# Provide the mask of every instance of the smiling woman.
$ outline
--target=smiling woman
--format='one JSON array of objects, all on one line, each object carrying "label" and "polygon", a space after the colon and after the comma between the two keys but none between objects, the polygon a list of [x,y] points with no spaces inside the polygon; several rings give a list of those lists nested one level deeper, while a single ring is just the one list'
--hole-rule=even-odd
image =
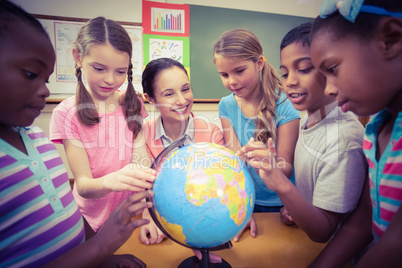
[{"label": "smiling woman", "polygon": [[158,76],[156,83],[154,83],[154,91],[152,97],[145,93],[148,102],[155,106],[160,111],[166,135],[174,141],[183,136],[185,130],[187,126],[193,103],[193,95],[187,74],[180,67],[175,66],[161,72]]},{"label": "smiling woman", "polygon": [[[148,152],[151,158],[154,159],[168,146],[175,141],[182,138],[186,139],[185,144],[204,142],[223,144],[223,135],[219,127],[203,120],[194,115],[191,111],[193,104],[193,94],[188,75],[186,70],[181,63],[169,58],[161,58],[149,62],[144,70],[142,78],[142,84],[146,99],[159,110],[160,114],[157,118],[153,118],[145,123],[144,130]],[[151,220],[151,223],[140,230],[140,237],[142,242],[146,244],[153,244],[161,242],[165,236],[157,227],[148,212],[144,210],[143,217]]]}]

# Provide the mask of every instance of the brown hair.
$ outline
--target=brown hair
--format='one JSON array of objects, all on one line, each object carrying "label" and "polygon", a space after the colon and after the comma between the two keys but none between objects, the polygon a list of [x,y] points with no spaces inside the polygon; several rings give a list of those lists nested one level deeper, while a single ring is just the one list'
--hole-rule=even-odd
[{"label": "brown hair", "polygon": [[155,81],[160,73],[164,70],[169,69],[175,67],[177,67],[184,71],[188,78],[188,74],[187,71],[183,65],[179,62],[173,59],[169,58],[158,58],[160,59],[155,59],[149,62],[146,66],[142,74],[142,82],[143,92],[147,94],[150,97],[154,99],[155,97]]},{"label": "brown hair", "polygon": [[[257,97],[260,101],[256,111],[255,118],[256,129],[254,134],[256,139],[265,143],[267,143],[270,136],[275,142],[277,137],[275,121],[275,107],[280,95],[284,90],[279,76],[274,68],[264,59],[264,65],[262,71],[260,85],[260,91]],[[214,55],[220,55],[224,57],[229,57],[244,60],[251,60],[256,63],[261,55],[263,55],[262,47],[257,37],[249,31],[244,29],[237,29],[225,32],[214,45]]]},{"label": "brown hair", "polygon": [[[119,51],[128,53],[130,58],[127,75],[128,83],[127,89],[121,102],[128,127],[134,134],[134,139],[142,128],[142,116],[140,115],[141,107],[141,103],[132,83],[132,70],[133,66],[131,62],[132,56],[132,42],[126,30],[118,23],[112,20],[106,19],[103,17],[98,17],[88,21],[80,30],[73,47],[78,51],[81,57],[85,56],[88,52],[91,46],[95,44],[110,44]],[[82,77],[81,69],[75,64],[77,81],[76,102],[79,120],[86,126],[91,126],[99,123],[100,119],[93,100],[82,81]]]}]

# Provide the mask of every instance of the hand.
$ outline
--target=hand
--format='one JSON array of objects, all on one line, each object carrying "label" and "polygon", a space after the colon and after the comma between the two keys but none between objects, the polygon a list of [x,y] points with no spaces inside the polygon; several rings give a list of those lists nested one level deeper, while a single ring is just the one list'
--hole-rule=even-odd
[{"label": "hand", "polygon": [[255,141],[255,139],[254,138],[250,138],[249,142],[244,146],[240,148],[236,154],[238,156],[242,159],[246,161],[249,160],[247,153],[254,151],[258,151],[261,150],[265,151],[267,148],[265,144],[263,142],[259,141]]},{"label": "hand", "polygon": [[249,220],[245,226],[234,238],[234,242],[238,242],[242,234],[246,228],[250,228],[250,233],[251,237],[255,238],[256,237],[257,227],[256,222],[253,216],[251,216]]},{"label": "hand", "polygon": [[275,145],[271,138],[269,138],[268,143],[268,148],[266,148],[262,142],[255,142],[252,137],[249,142],[245,146],[240,149],[238,154],[246,157],[246,160],[249,165],[257,169],[260,176],[263,180],[266,186],[271,190],[276,191],[278,187],[282,185],[283,182],[288,183],[288,179],[282,172],[279,168],[281,164],[285,164],[287,162],[278,162],[277,157],[277,153]]},{"label": "hand", "polygon": [[268,141],[268,148],[260,141],[255,141],[254,138],[251,138],[248,143],[239,150],[237,154],[239,157],[243,157],[248,163],[251,166],[257,169],[261,177],[262,173],[270,173],[276,166],[276,158],[277,154],[276,150],[275,145],[271,138]]},{"label": "hand", "polygon": [[295,224],[295,223],[292,218],[288,212],[285,207],[282,207],[280,210],[280,216],[283,223],[287,225],[291,225]]},{"label": "hand", "polygon": [[113,211],[103,226],[93,238],[98,240],[97,242],[99,246],[106,247],[106,253],[112,254],[126,242],[134,230],[139,227],[149,223],[149,220],[145,219],[137,219],[132,221],[133,217],[142,213],[144,209],[152,207],[152,202],[141,202],[141,200],[152,197],[154,193],[150,190],[147,190],[131,195]]},{"label": "hand", "polygon": [[157,244],[163,241],[163,240],[166,236],[156,225],[151,216],[148,210],[147,209],[143,211],[142,218],[150,221],[149,224],[141,226],[140,231],[140,238],[141,242],[147,245],[152,244]]},{"label": "hand", "polygon": [[[253,152],[257,152],[257,155],[263,155],[263,159],[267,157],[267,148],[263,142],[259,141],[255,141],[255,139],[254,138],[250,138],[249,142],[244,146],[240,148],[236,155],[241,158],[244,162],[248,162],[251,167],[250,161],[252,160],[255,162],[257,160],[261,161],[261,159],[256,158],[256,154],[254,153],[253,155]],[[259,169],[260,168],[255,168],[256,173],[257,173],[261,176]]]},{"label": "hand", "polygon": [[132,268],[145,268],[146,264],[142,261],[133,255],[129,254],[125,254],[123,255],[112,255],[108,257],[98,266],[96,267],[101,268],[117,267]]},{"label": "hand", "polygon": [[155,175],[156,173],[154,169],[138,167],[136,164],[128,164],[123,168],[104,177],[103,182],[103,188],[116,192],[125,191],[131,191],[135,192],[142,191],[146,189],[151,189],[156,176]]},{"label": "hand", "polygon": [[[222,261],[221,257],[217,255],[210,252],[209,251],[209,255],[210,263],[222,263]],[[197,250],[193,250],[194,253],[199,260],[203,259],[202,258],[202,254],[201,252]]]}]

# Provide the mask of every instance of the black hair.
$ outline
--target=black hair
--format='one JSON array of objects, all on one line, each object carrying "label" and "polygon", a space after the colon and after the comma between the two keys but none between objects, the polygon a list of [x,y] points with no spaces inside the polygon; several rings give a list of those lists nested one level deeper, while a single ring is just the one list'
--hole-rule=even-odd
[{"label": "black hair", "polygon": [[160,73],[164,70],[169,69],[176,66],[177,67],[183,70],[186,74],[188,77],[188,74],[184,66],[179,62],[173,59],[169,58],[160,58],[151,61],[147,64],[143,72],[142,77],[142,82],[143,92],[147,94],[149,97],[154,98],[154,84],[155,80]]},{"label": "black hair", "polygon": [[41,23],[33,16],[15,4],[7,0],[0,0],[0,37],[4,36],[5,32],[13,27],[12,22],[19,20],[24,22],[36,29],[40,32],[48,36],[46,31],[43,27]]},{"label": "black hair", "polygon": [[311,22],[307,22],[297,26],[290,30],[283,38],[280,45],[280,49],[281,51],[286,47],[293,43],[299,43],[299,42],[304,46],[310,46],[310,35],[312,24]]},{"label": "black hair", "polygon": [[[372,36],[379,22],[384,16],[360,12],[353,23],[347,20],[337,11],[326,18],[317,17],[314,21],[311,31],[310,39],[311,41],[318,32],[329,32],[333,41],[338,40],[348,35],[352,34],[363,42],[369,40]],[[402,12],[402,1],[398,0],[366,0],[363,5],[369,5],[381,7],[391,12]]]}]

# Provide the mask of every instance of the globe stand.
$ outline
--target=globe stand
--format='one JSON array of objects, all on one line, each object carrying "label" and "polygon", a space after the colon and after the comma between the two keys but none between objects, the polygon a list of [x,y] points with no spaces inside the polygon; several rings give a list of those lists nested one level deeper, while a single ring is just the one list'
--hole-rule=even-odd
[{"label": "globe stand", "polygon": [[202,249],[204,250],[200,250],[202,255],[202,259],[200,261],[197,256],[193,256],[186,259],[177,267],[179,268],[231,268],[231,265],[223,259],[221,263],[210,263],[209,252],[211,252],[207,249]]}]

